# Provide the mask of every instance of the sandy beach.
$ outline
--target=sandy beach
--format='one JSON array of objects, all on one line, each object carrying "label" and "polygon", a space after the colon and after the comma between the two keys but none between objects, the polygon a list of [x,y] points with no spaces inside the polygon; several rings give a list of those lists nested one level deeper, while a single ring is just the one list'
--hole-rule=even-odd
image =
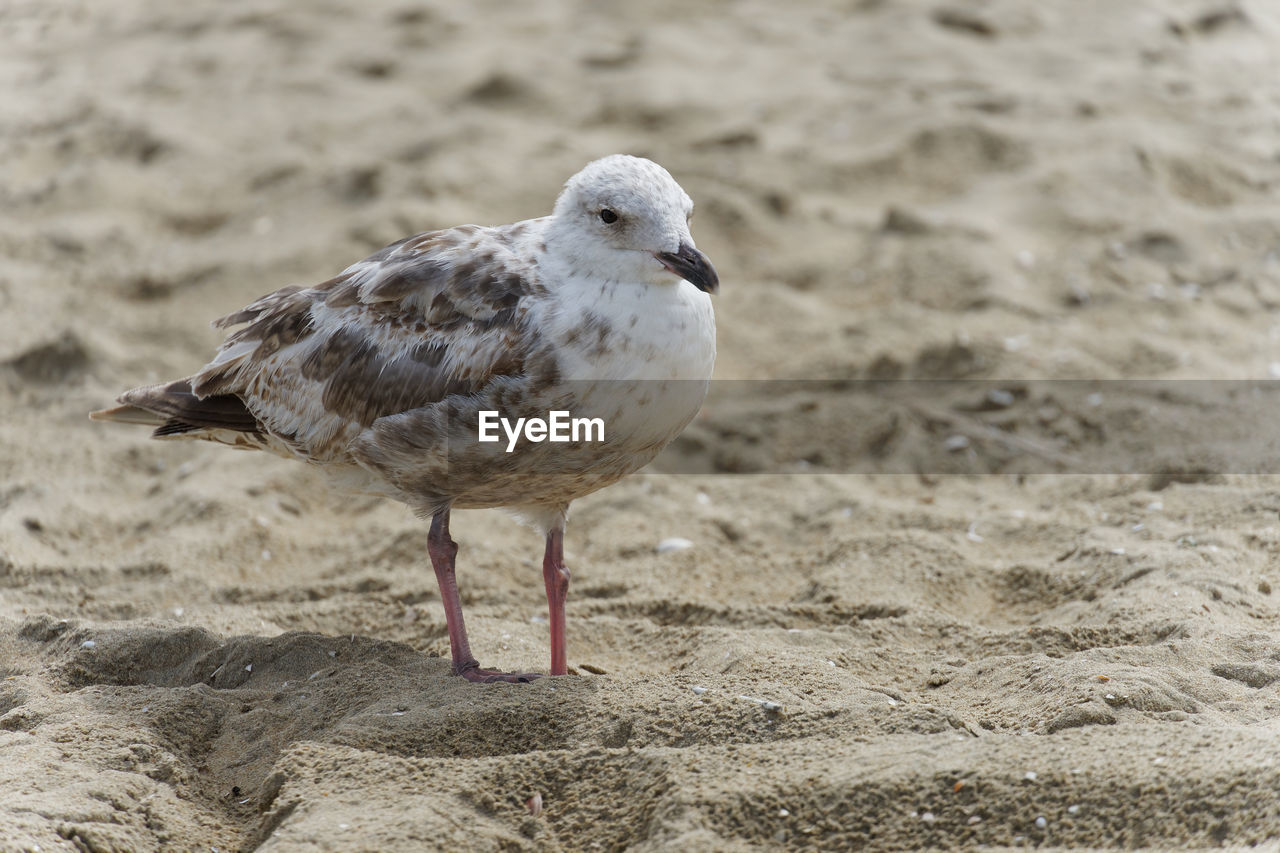
[{"label": "sandy beach", "polygon": [[[1196,396],[1140,384],[1280,378],[1280,14],[1263,2],[931,0],[830,3],[529,3],[13,0],[0,11],[0,838],[0,851],[820,850],[1011,847],[1188,849],[1280,844],[1280,482],[1267,429]],[[337,494],[308,466],[201,443],[151,442],[144,431],[86,419],[125,389],[194,373],[222,340],[208,322],[286,284],[314,284],[403,235],[464,223],[497,224],[547,214],[563,181],[590,160],[619,151],[661,162],[698,204],[692,233],[719,270],[717,387],[700,417],[651,469],[575,503],[567,535],[569,676],[521,685],[472,685],[449,675],[449,640],[421,521],[400,504]],[[461,593],[476,656],[489,667],[546,670],[547,630],[539,535],[494,510],[455,513]],[[1244,453],[1165,464],[1156,429],[1134,425],[1157,404],[1168,427]],[[938,393],[880,399],[865,381],[936,380]],[[1060,380],[1109,381],[1096,398],[1064,395]]]}]

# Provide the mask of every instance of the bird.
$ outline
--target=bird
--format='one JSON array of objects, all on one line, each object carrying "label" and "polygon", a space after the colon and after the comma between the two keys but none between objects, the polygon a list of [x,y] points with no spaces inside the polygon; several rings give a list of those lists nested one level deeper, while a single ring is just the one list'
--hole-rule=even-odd
[{"label": "bird", "polygon": [[[719,292],[719,274],[690,236],[693,201],[664,167],[644,158],[617,153],[591,162],[564,183],[550,215],[499,226],[462,225],[399,239],[314,287],[285,286],[212,323],[229,332],[209,363],[186,378],[126,391],[117,407],[89,414],[93,419],[151,426],[156,439],[198,439],[304,461],[322,470],[340,491],[391,497],[431,522],[426,547],[438,584],[447,625],[453,674],[474,682],[527,683],[543,674],[484,669],[471,652],[456,580],[457,544],[449,533],[453,509],[502,508],[544,536],[543,576],[548,605],[551,676],[567,675],[565,607],[570,577],[562,552],[570,502],[620,480],[647,464],[694,419],[704,400],[716,359],[716,330],[711,295]],[[553,441],[557,412],[585,428]],[[499,442],[483,430],[503,423]]]}]

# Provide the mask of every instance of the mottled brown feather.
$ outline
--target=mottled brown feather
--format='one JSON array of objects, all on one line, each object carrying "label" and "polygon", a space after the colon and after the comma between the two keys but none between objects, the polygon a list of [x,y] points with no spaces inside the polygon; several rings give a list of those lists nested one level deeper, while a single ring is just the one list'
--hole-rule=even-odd
[{"label": "mottled brown feather", "polygon": [[[417,235],[393,243],[315,288],[285,287],[216,322],[219,327],[245,324],[228,336],[217,359],[189,381],[197,397],[231,395],[239,398],[267,432],[288,439],[289,446],[307,455],[331,456],[337,448],[328,446],[381,418],[437,403],[452,395],[476,394],[497,376],[521,376],[527,354],[521,347],[522,298],[541,289],[527,263],[517,256],[504,229],[466,227]],[[311,408],[317,399],[325,412],[343,421],[316,425],[317,446],[310,447],[298,424],[324,420]]]}]

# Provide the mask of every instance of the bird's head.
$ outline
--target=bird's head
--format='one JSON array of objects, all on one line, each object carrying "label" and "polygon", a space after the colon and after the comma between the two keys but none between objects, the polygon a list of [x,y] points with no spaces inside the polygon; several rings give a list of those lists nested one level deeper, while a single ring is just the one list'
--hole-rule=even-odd
[{"label": "bird's head", "polygon": [[556,243],[556,251],[568,254],[576,267],[589,270],[603,278],[671,285],[683,280],[705,292],[714,293],[720,288],[717,274],[707,257],[696,248],[688,227],[694,202],[665,169],[650,160],[626,155],[613,155],[592,162],[567,181],[555,205],[550,236]]}]

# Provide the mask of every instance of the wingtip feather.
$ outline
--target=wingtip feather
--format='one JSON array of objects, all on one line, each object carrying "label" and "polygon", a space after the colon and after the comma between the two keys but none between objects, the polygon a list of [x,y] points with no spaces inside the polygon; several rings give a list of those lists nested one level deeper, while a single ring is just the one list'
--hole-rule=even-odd
[{"label": "wingtip feather", "polygon": [[89,419],[99,421],[105,421],[148,426],[159,426],[165,422],[165,418],[157,414],[135,406],[127,404],[108,409],[94,411],[89,413]]}]

